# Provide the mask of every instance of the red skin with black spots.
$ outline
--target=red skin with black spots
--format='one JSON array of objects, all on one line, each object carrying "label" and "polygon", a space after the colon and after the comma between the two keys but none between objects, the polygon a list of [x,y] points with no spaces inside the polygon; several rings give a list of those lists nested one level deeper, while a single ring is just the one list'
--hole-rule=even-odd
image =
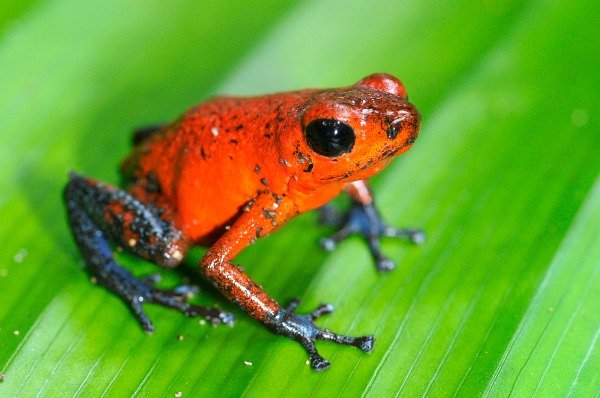
[{"label": "red skin with black spots", "polygon": [[[311,322],[319,315],[330,312],[329,307],[320,309],[309,318],[293,315],[293,309],[284,310],[232,262],[238,253],[257,239],[270,233],[296,215],[323,206],[344,189],[359,207],[359,228],[368,239],[371,251],[383,270],[392,268],[394,264],[380,253],[377,237],[392,236],[390,230],[379,218],[365,180],[383,169],[392,158],[408,150],[417,137],[420,125],[419,112],[408,102],[404,87],[398,79],[386,74],[374,74],[349,87],[333,89],[315,89],[252,97],[217,97],[192,108],[174,122],[155,130],[144,130],[134,137],[135,148],[122,165],[128,193],[93,180],[73,175],[65,193],[70,220],[76,239],[92,273],[101,279],[103,284],[128,300],[147,331],[152,329],[151,323],[143,313],[140,302],[157,302],[189,313],[189,307],[161,296],[152,301],[154,291],[120,269],[107,251],[104,239],[164,266],[175,266],[181,261],[189,245],[202,244],[210,247],[198,266],[200,273],[224,295],[252,316],[277,332],[298,340],[308,350],[315,369],[324,369],[330,364],[318,355],[311,341],[318,338],[356,346],[366,351],[372,349],[373,337],[351,338],[316,328]],[[353,132],[353,144],[335,156],[321,152],[307,141],[307,125],[320,120],[340,122]],[[396,236],[414,236],[416,230],[396,230]]]}]

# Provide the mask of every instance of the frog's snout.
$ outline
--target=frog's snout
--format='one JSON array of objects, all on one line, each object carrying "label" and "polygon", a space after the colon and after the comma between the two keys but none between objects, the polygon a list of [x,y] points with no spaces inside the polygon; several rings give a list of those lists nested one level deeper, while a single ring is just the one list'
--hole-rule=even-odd
[{"label": "frog's snout", "polygon": [[416,109],[405,111],[403,111],[394,119],[390,123],[386,130],[386,134],[389,139],[394,140],[399,135],[404,136],[409,144],[412,144],[418,135],[420,126],[420,116]]}]

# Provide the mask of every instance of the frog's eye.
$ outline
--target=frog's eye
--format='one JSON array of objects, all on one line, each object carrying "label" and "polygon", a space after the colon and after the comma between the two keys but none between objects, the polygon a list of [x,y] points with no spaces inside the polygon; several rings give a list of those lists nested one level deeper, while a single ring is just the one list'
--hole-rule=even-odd
[{"label": "frog's eye", "polygon": [[312,150],[321,155],[327,157],[335,157],[351,151],[355,142],[355,134],[352,127],[340,121],[333,119],[316,119],[308,124],[305,128],[305,132],[307,144]]}]

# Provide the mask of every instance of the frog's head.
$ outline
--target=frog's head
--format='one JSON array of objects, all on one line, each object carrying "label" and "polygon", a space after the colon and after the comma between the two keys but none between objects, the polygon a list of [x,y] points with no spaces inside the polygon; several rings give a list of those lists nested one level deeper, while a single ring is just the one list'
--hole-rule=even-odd
[{"label": "frog's head", "polygon": [[412,145],[418,135],[420,124],[420,115],[416,108],[408,102],[406,92],[402,83],[394,77],[386,74],[373,74],[349,87],[315,92],[303,106],[299,121],[303,135],[296,147],[295,160],[303,172],[296,175],[309,186],[332,182],[348,182],[367,178],[375,174],[388,164],[393,157],[407,151]]}]

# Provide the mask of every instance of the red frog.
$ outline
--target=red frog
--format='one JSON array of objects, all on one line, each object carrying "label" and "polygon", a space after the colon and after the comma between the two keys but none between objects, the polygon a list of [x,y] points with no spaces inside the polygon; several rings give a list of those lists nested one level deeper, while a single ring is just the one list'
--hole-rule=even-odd
[{"label": "red frog", "polygon": [[155,303],[176,309],[189,316],[201,316],[214,323],[232,324],[234,316],[217,308],[188,304],[187,298],[194,288],[184,285],[171,291],[155,288],[156,278],[136,278],[113,259],[112,247],[116,246],[162,266],[173,267],[182,262],[190,245],[206,245],[210,247],[199,264],[199,273],[226,297],[274,332],[297,340],[308,352],[313,370],[324,370],[331,364],[316,351],[315,340],[325,340],[357,347],[366,352],[372,351],[374,336],[349,337],[315,326],[315,318],[333,311],[332,305],[322,305],[310,314],[297,314],[298,299],[285,308],[281,306],[233,262],[237,254],[257,239],[270,233],[298,214],[323,206],[343,190],[350,196],[353,205],[344,216],[325,206],[321,212],[324,222],[338,225],[338,232],[321,242],[328,251],[350,234],[360,234],[365,238],[379,270],[391,270],[395,264],[380,252],[380,236],[405,237],[419,244],[425,237],[419,229],[395,229],[382,222],[365,180],[383,169],[393,157],[408,150],[418,135],[421,115],[408,101],[404,86],[396,77],[385,74],[373,74],[348,87],[333,89],[313,89],[254,97],[217,97],[192,108],[172,124],[139,130],[133,137],[134,152],[121,164],[127,190],[72,173],[64,192],[69,222],[89,272],[97,282],[118,295],[128,304],[144,329],[149,333],[155,328],[143,310],[143,303]]}]

